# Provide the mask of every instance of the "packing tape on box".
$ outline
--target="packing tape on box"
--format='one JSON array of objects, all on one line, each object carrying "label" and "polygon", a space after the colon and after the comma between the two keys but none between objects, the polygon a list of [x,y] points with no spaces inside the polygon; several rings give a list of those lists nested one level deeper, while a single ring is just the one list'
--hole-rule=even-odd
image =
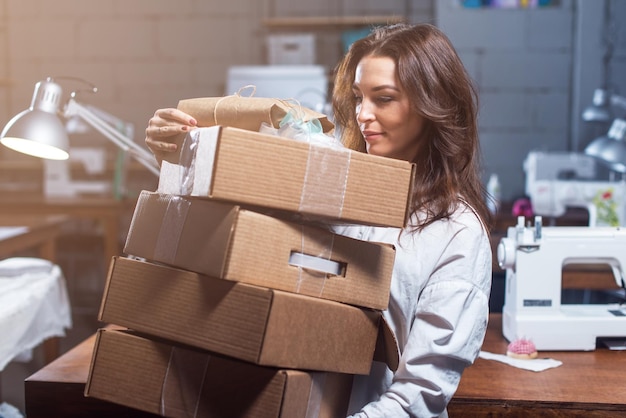
[{"label": "packing tape on box", "polygon": [[177,416],[196,417],[202,394],[202,391],[211,358],[211,354],[176,347],[172,347],[167,368],[162,386],[161,398],[160,415],[165,416]]},{"label": "packing tape on box", "polygon": [[[322,296],[326,282],[330,277],[345,276],[346,264],[332,259],[335,235],[331,231],[304,224],[300,224],[300,246],[288,256],[288,264],[296,268],[293,292],[317,296]],[[158,207],[165,206],[154,244],[153,258],[167,264],[176,265],[177,251],[185,226],[193,199],[185,196],[162,194],[158,196],[160,203]],[[138,210],[150,206],[144,200],[149,199],[150,193],[141,193],[137,205]],[[133,221],[142,217],[141,213],[134,215],[129,231],[136,230],[132,225]]]},{"label": "packing tape on box", "polygon": [[[342,215],[347,186],[351,155],[351,151],[347,149],[315,144],[309,144],[309,150],[297,212],[338,218]],[[186,195],[205,195],[210,193],[212,180],[211,175],[213,169],[204,169],[203,178],[195,178],[195,165],[208,166],[214,163],[217,150],[217,141],[203,140],[201,145],[199,139],[203,130],[212,128],[198,128],[189,133],[183,142],[180,160],[177,169],[171,164],[165,164],[161,169],[176,173],[170,181],[177,184],[165,184],[160,181],[159,191],[163,193]],[[163,176],[161,178],[168,178],[171,176]]]},{"label": "packing tape on box", "polygon": [[305,418],[318,418],[320,414],[321,404],[322,406],[324,387],[327,373],[319,372],[310,372],[312,379],[308,402],[306,412]]},{"label": "packing tape on box", "polygon": [[[294,292],[315,296],[322,296],[325,284],[330,275],[337,275],[341,274],[341,266],[337,263],[331,260],[334,242],[334,234],[329,232],[326,234],[315,234],[316,239],[315,242],[309,242],[311,235],[306,233],[305,226],[301,225],[301,244],[300,253],[292,253],[290,257],[290,263],[297,268],[297,275]],[[318,248],[315,254],[312,248]],[[320,243],[320,238],[326,241]]]},{"label": "packing tape on box", "polygon": [[[198,411],[212,355],[208,353],[190,350],[178,347],[172,347],[162,386],[160,408],[160,416],[174,416],[197,417]],[[322,406],[327,375],[327,372],[308,372],[311,378],[311,385],[308,398],[305,418],[319,418]]]},{"label": "packing tape on box", "polygon": [[179,194],[186,195],[190,195],[193,189],[195,178],[195,171],[196,157],[198,146],[198,141],[200,136],[199,132],[192,131],[185,137],[182,148],[180,158],[180,165],[182,166],[182,170],[180,173],[180,177]]},{"label": "packing tape on box", "polygon": [[[163,221],[160,226],[158,236],[155,245],[154,254],[155,258],[165,263],[174,264],[176,257],[176,250],[172,250],[172,248],[178,248],[181,236],[187,217],[188,212],[191,205],[191,200],[180,196],[163,196],[158,199],[165,199],[167,203],[166,209],[164,214]],[[177,243],[172,247],[171,243]]]},{"label": "packing tape on box", "polygon": [[340,218],[343,210],[349,170],[351,153],[348,149],[341,149],[310,144],[308,154],[307,163],[299,208],[299,212],[319,214]]}]

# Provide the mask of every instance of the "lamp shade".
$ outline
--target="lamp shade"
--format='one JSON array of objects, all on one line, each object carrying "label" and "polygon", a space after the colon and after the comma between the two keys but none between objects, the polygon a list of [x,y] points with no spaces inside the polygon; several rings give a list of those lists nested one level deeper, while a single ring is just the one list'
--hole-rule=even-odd
[{"label": "lamp shade", "polygon": [[31,106],[11,119],[0,134],[0,143],[16,151],[41,158],[63,160],[69,158],[69,140],[64,125],[57,115],[62,91],[59,85],[55,83],[50,79],[36,83]]},{"label": "lamp shade", "polygon": [[609,105],[609,95],[607,91],[603,89],[595,89],[591,105],[585,109],[582,114],[582,119],[587,122],[608,122],[611,118],[611,111]]},{"label": "lamp shade", "polygon": [[612,124],[606,136],[602,136],[595,139],[585,148],[584,153],[588,155],[596,158],[601,162],[608,166],[612,170],[621,173],[626,173],[626,143],[624,139],[626,132],[626,121],[622,119],[615,119]]}]

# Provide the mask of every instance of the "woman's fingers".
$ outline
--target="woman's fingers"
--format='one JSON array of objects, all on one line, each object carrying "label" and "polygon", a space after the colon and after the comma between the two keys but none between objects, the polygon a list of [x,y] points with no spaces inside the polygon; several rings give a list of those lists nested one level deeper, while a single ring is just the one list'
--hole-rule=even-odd
[{"label": "woman's fingers", "polygon": [[157,110],[153,118],[155,121],[159,121],[159,124],[164,125],[180,124],[187,126],[197,126],[197,121],[192,116],[175,108],[166,108]]},{"label": "woman's fingers", "polygon": [[174,108],[166,108],[164,109],[158,109],[150,120],[145,131],[146,136],[145,141],[146,145],[153,151],[175,151],[177,148],[173,142],[181,133],[185,133],[192,129],[197,125],[197,121],[192,117],[184,112]]},{"label": "woman's fingers", "polygon": [[197,125],[197,121],[189,115],[177,109],[172,108],[158,109],[152,118],[150,118],[148,125],[145,131],[145,143],[154,153],[161,152],[172,152],[177,150],[177,146],[174,142],[181,133],[185,133],[192,129]]},{"label": "woman's fingers", "polygon": [[[154,137],[146,136],[145,142],[151,149],[156,150],[165,150],[163,151],[171,150],[175,150],[177,145],[170,141],[157,139],[154,139]],[[174,137],[170,137],[171,139],[176,138]]]},{"label": "woman's fingers", "polygon": [[186,132],[190,130],[190,127],[187,125],[149,125],[146,129],[146,138],[165,138],[169,137],[174,136],[182,132]]}]

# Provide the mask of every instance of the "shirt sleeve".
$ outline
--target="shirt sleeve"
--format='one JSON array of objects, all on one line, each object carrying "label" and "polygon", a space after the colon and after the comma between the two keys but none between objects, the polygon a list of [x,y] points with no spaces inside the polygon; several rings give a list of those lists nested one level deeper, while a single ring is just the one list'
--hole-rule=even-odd
[{"label": "shirt sleeve", "polygon": [[411,311],[412,322],[409,327],[405,342],[401,349],[400,366],[391,378],[391,382],[378,399],[365,405],[353,418],[387,418],[445,416],[447,404],[457,389],[463,370],[473,363],[479,352],[486,330],[489,310],[488,303],[491,278],[491,251],[486,234],[469,229],[458,232],[444,247],[417,299],[416,308],[414,298],[410,308],[408,301],[403,309]]}]

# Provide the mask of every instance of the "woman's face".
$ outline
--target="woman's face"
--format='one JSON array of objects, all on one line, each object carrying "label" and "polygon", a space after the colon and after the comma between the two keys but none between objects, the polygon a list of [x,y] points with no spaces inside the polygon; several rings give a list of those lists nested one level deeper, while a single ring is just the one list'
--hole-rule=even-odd
[{"label": "woman's face", "polygon": [[399,84],[396,77],[396,65],[393,59],[387,57],[365,56],[359,63],[356,69],[353,89],[356,99],[356,117],[369,154],[377,155],[410,161],[415,157],[419,147],[418,143],[425,119],[411,109],[409,97]]}]

